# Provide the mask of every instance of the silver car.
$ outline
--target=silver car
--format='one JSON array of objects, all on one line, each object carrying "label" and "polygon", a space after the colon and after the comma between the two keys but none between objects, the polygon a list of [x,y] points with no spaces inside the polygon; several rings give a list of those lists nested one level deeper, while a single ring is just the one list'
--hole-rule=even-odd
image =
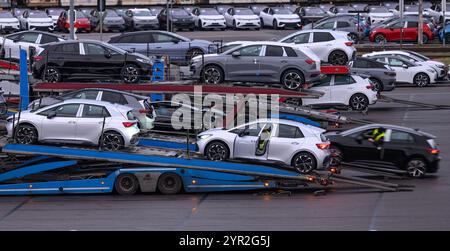
[{"label": "silver car", "polygon": [[147,132],[153,128],[156,114],[150,103],[150,98],[148,97],[112,89],[98,88],[85,88],[61,95],[62,96],[51,96],[38,99],[35,100],[29,104],[29,109],[35,110],[70,99],[85,99],[103,101],[109,102],[115,104],[119,104],[127,106],[133,109],[133,114],[139,122],[139,127],[142,133]]},{"label": "silver car", "polygon": [[201,133],[197,136],[197,144],[199,153],[205,155],[209,160],[220,161],[230,159],[244,159],[269,163],[280,163],[284,165],[290,166],[300,173],[308,173],[316,169],[321,169],[328,165],[329,157],[329,151],[328,149],[330,144],[322,134],[325,130],[320,128],[293,121],[280,119],[261,119],[233,128],[227,130],[222,128],[211,129]]},{"label": "silver car", "polygon": [[318,67],[319,63],[309,57],[304,53],[288,44],[276,42],[252,42],[229,49],[220,54],[211,54],[202,56],[198,56],[192,59],[190,69],[194,79],[199,79],[206,84],[219,84],[225,81],[254,82],[280,84],[284,87],[291,90],[296,90],[302,87],[305,83],[309,83],[320,78],[320,71]]},{"label": "silver car", "polygon": [[47,142],[100,145],[102,149],[111,151],[138,144],[138,135],[140,131],[137,125],[137,121],[132,112],[132,108],[126,106],[100,101],[76,99],[71,99],[47,107],[36,110],[29,110],[21,112],[19,121],[18,116],[10,116],[7,120],[6,129],[7,127],[8,137],[12,137],[14,131],[14,141],[20,144],[34,144],[38,142]]}]

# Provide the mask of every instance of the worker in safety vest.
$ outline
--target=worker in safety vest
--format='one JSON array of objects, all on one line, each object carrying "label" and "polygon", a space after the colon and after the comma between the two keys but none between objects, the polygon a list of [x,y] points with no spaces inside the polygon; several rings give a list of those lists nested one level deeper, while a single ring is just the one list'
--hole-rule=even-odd
[{"label": "worker in safety vest", "polygon": [[261,133],[260,137],[259,138],[258,145],[256,153],[256,155],[264,155],[264,154],[266,151],[266,147],[270,137],[272,127],[270,126],[266,126]]},{"label": "worker in safety vest", "polygon": [[369,141],[373,142],[374,144],[380,152],[380,159],[383,159],[384,157],[384,150],[382,147],[384,141],[386,129],[382,127],[378,128],[375,128],[370,138],[369,137]]}]

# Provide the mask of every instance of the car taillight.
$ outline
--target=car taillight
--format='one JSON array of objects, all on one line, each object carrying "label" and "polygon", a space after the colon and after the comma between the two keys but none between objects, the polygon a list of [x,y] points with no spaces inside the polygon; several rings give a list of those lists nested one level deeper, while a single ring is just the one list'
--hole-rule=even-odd
[{"label": "car taillight", "polygon": [[145,109],[139,109],[139,113],[141,113],[145,114],[149,112],[149,110]]},{"label": "car taillight", "polygon": [[440,153],[440,150],[435,148],[429,148],[427,149],[430,154],[436,155]]},{"label": "car taillight", "polygon": [[286,100],[286,98],[284,97],[282,97],[278,99],[279,103],[284,103]]},{"label": "car taillight", "polygon": [[348,46],[353,46],[353,42],[345,42],[345,45]]},{"label": "car taillight", "polygon": [[315,145],[317,146],[317,147],[322,150],[328,149],[330,147],[330,143],[319,143]]},{"label": "car taillight", "polygon": [[132,126],[136,124],[136,122],[123,122],[124,127],[126,127],[127,128]]},{"label": "car taillight", "polygon": [[374,87],[374,85],[372,84],[370,84],[365,87],[368,89],[373,89]]},{"label": "car taillight", "polygon": [[41,60],[44,58],[41,56],[34,56],[33,58],[35,62],[36,60],[36,62]]},{"label": "car taillight", "polygon": [[310,65],[315,64],[315,61],[311,59],[308,59],[304,61],[306,62],[306,63]]}]

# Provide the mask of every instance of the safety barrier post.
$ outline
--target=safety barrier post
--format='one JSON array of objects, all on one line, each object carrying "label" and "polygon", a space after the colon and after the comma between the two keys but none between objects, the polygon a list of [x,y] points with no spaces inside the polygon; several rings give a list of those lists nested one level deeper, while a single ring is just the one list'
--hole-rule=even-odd
[{"label": "safety barrier post", "polygon": [[22,49],[20,51],[20,108],[26,110],[28,106],[29,102],[29,86],[28,82],[27,55],[27,51]]},{"label": "safety barrier post", "polygon": [[186,140],[187,159],[190,159],[190,151],[189,147],[190,141],[189,139],[190,135],[190,131],[188,127],[187,131]]},{"label": "safety barrier post", "polygon": [[[99,143],[99,151],[102,151],[102,146],[103,138],[105,123],[106,116],[104,114],[103,117],[102,127]],[[103,115],[103,111],[102,109],[102,113]]]}]

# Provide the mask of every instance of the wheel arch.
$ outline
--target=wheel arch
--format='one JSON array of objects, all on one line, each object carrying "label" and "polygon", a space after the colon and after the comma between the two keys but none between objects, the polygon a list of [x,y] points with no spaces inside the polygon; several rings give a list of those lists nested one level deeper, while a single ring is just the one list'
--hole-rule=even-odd
[{"label": "wheel arch", "polygon": [[200,76],[202,76],[204,72],[204,69],[209,66],[214,66],[218,67],[221,71],[223,75],[224,79],[225,80],[226,80],[225,67],[222,65],[216,62],[212,62],[208,63],[205,63],[203,67],[202,67],[200,72]]},{"label": "wheel arch", "polygon": [[280,84],[282,81],[282,79],[285,73],[290,70],[294,70],[299,71],[302,75],[304,79],[305,83],[306,81],[305,74],[304,70],[300,68],[295,66],[290,65],[288,66],[287,66],[283,69],[279,72],[281,72],[278,78],[279,78]]},{"label": "wheel arch", "polygon": [[290,160],[292,166],[295,156],[298,155],[300,153],[305,152],[312,155],[314,158],[316,162],[317,167],[319,165],[318,160],[319,159],[317,155],[312,151],[309,149],[304,148],[300,149],[296,151],[292,154]]},{"label": "wheel arch", "polygon": [[98,144],[102,143],[100,141],[100,140],[105,133],[110,132],[118,133],[122,138],[125,142],[125,138],[123,134],[123,133],[118,130],[114,128],[106,128],[102,131],[104,132],[99,136],[98,140]]},{"label": "wheel arch", "polygon": [[21,125],[28,125],[34,127],[34,128],[36,131],[38,140],[40,140],[40,135],[37,125],[36,125],[32,122],[27,120],[25,121],[19,121],[19,123],[15,125],[15,127],[13,129],[14,132],[16,130],[14,129]]}]

